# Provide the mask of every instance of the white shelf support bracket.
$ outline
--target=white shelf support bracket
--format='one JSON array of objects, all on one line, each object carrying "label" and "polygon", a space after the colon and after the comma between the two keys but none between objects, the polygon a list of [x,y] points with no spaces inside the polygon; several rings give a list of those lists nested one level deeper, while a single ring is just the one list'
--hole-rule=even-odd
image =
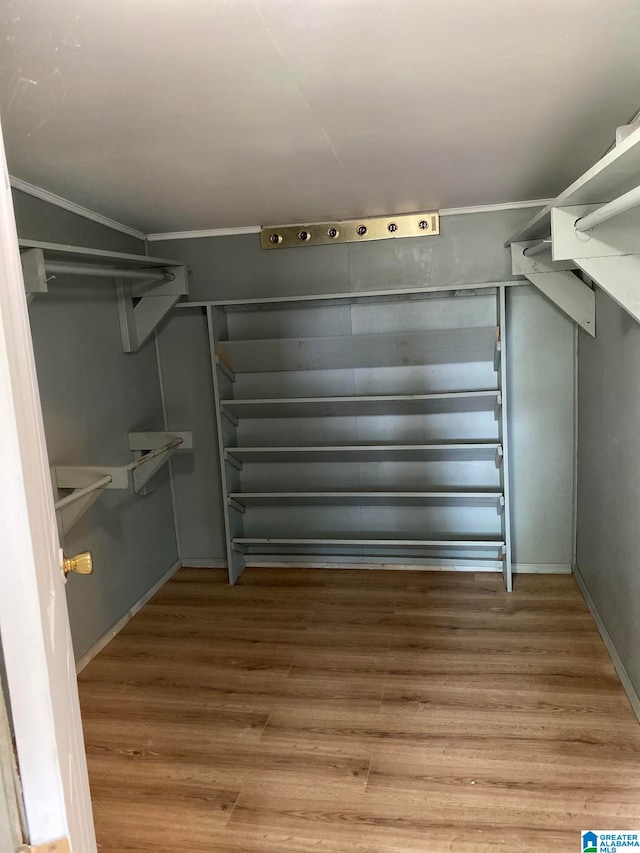
[{"label": "white shelf support bracket", "polygon": [[132,471],[133,488],[135,494],[147,495],[151,492],[145,486],[176,450],[186,450],[193,449],[192,432],[130,432],[128,436],[130,450],[134,451],[137,460],[128,468]]},{"label": "white shelf support bracket", "polygon": [[580,268],[606,293],[625,311],[637,322],[640,323],[640,255],[622,255],[615,257],[583,258],[579,260]]},{"label": "white shelf support bracket", "polygon": [[495,459],[495,466],[498,470],[501,466],[503,461],[504,456],[504,452],[501,444],[496,448]]},{"label": "white shelf support bracket", "polygon": [[511,244],[513,274],[524,276],[547,298],[591,336],[595,338],[595,295],[592,289],[572,272],[579,265],[573,260],[552,261],[550,254],[540,253],[533,256],[524,256],[524,250],[531,245],[535,245],[536,241],[525,241]]},{"label": "white shelf support bracket", "polygon": [[[127,489],[129,484],[128,473],[122,468],[83,466],[59,466],[51,469],[52,482],[59,530],[61,537],[68,533],[72,528],[94,503],[104,489]],[[58,499],[58,490],[72,490],[68,497]]]},{"label": "white shelf support bracket", "polygon": [[42,249],[32,248],[21,252],[21,261],[24,284],[28,304],[32,301],[38,293],[44,293],[48,292],[47,278],[46,274],[44,256]]},{"label": "white shelf support bracket", "polygon": [[116,277],[116,292],[123,348],[126,353],[137,352],[181,297],[188,294],[187,268],[183,266],[167,267],[166,272],[172,279],[164,282],[128,280]]}]

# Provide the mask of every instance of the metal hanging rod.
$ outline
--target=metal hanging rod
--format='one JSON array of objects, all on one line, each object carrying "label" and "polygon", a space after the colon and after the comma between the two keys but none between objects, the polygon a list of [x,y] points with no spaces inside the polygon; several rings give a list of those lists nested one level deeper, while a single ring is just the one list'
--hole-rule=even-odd
[{"label": "metal hanging rod", "polygon": [[54,505],[56,511],[61,509],[73,503],[99,489],[103,488],[108,485],[113,481],[113,477],[107,474],[83,488],[76,489],[69,495],[57,501]]},{"label": "metal hanging rod", "polygon": [[60,274],[83,275],[112,278],[143,279],[147,281],[173,281],[177,277],[171,272],[155,269],[123,269],[101,265],[79,264],[49,260],[45,260],[45,272],[53,274]]},{"label": "metal hanging rod", "polygon": [[603,223],[616,216],[640,205],[640,185],[631,190],[583,217],[577,220],[574,227],[576,231],[581,232],[587,231],[598,225]]},{"label": "metal hanging rod", "polygon": [[538,254],[547,250],[551,249],[552,243],[551,237],[541,240],[535,244],[524,249],[523,254],[524,256],[529,257]]}]

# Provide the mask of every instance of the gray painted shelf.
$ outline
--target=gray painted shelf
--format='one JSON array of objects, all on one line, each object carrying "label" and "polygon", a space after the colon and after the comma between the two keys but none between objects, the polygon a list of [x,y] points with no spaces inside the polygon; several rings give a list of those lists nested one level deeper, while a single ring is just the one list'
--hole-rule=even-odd
[{"label": "gray painted shelf", "polygon": [[496,357],[497,327],[471,328],[404,332],[398,333],[321,336],[298,338],[272,338],[252,340],[226,340],[218,343],[218,353],[224,353],[224,362],[235,373],[338,369],[386,366],[402,366],[490,361]]},{"label": "gray painted shelf", "polygon": [[387,548],[413,548],[417,547],[439,549],[485,549],[493,551],[501,551],[505,546],[505,541],[497,539],[444,539],[422,540],[390,539],[336,539],[320,538],[300,539],[278,538],[246,538],[242,537],[232,539],[232,544],[235,549],[240,550],[257,547],[290,547],[309,548],[320,547]]},{"label": "gray painted shelf", "polygon": [[225,447],[225,458],[232,457],[243,463],[267,463],[286,462],[297,463],[320,462],[370,462],[393,461],[397,462],[443,460],[478,461],[495,459],[499,460],[502,454],[501,444],[495,443],[465,442],[416,445],[390,444],[368,445],[261,447]]},{"label": "gray painted shelf", "polygon": [[261,297],[232,300],[184,301],[174,306],[179,309],[214,308],[223,310],[227,313],[262,310],[283,310],[289,308],[301,308],[322,306],[359,304],[422,300],[434,297],[441,297],[447,293],[459,294],[466,293],[472,295],[478,292],[491,293],[500,287],[521,286],[528,283],[519,279],[501,281],[460,284],[442,284],[435,286],[426,286],[422,288],[390,288],[379,290],[325,293],[271,297]]},{"label": "gray painted shelf", "polygon": [[499,506],[504,499],[502,493],[497,491],[451,491],[417,492],[386,491],[282,492],[238,492],[229,494],[229,499],[243,506],[289,506],[306,505],[327,506],[406,505],[434,504],[444,506],[460,505],[483,506]]},{"label": "gray painted shelf", "polygon": [[395,395],[286,398],[220,400],[221,408],[240,418],[272,418],[389,415],[414,415],[445,412],[465,412],[488,411],[500,406],[501,392],[497,390],[443,393],[420,395]]},{"label": "gray painted shelf", "polygon": [[[508,452],[505,407],[505,292],[510,283],[445,287],[477,298],[460,300],[445,298],[428,306],[398,305],[393,302],[437,298],[433,291],[364,292],[201,303],[207,318],[223,486],[229,577],[235,583],[246,565],[245,556],[268,555],[271,560],[305,554],[317,559],[344,555],[377,564],[390,559],[448,561],[446,565],[502,569],[507,589],[511,588]],[[342,372],[373,368],[396,370],[398,394],[352,394]],[[334,312],[335,323],[313,308],[342,303],[346,310]],[[344,474],[324,463],[356,463],[365,467]],[[439,467],[425,476],[411,463],[433,462]],[[326,388],[324,396],[295,396],[312,388]],[[392,469],[366,466],[389,461],[403,463]],[[376,303],[355,312],[349,306],[360,301]],[[304,316],[276,311],[304,306]],[[323,370],[327,375],[305,379],[302,372]],[[244,470],[253,463],[272,464],[271,468]],[[300,468],[279,468],[290,463],[301,463]],[[450,389],[426,394],[428,388]]]},{"label": "gray painted shelf", "polygon": [[115,252],[107,250],[30,240],[20,239],[19,244],[21,249],[37,248],[42,250],[46,259],[59,261],[92,262],[103,262],[116,268],[136,268],[145,269],[158,267],[160,268],[180,266],[182,261],[151,257],[145,255]]}]

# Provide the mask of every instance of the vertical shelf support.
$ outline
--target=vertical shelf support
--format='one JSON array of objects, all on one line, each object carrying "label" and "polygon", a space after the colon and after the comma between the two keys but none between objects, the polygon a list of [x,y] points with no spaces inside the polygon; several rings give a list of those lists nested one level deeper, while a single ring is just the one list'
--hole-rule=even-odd
[{"label": "vertical shelf support", "polygon": [[239,422],[237,418],[220,405],[221,398],[229,398],[233,396],[232,387],[235,378],[229,365],[225,363],[226,370],[221,370],[217,349],[217,341],[226,334],[226,316],[222,310],[215,309],[208,305],[206,309],[212,379],[213,380],[215,415],[217,429],[224,521],[229,582],[234,585],[239,579],[245,567],[245,555],[233,547],[233,538],[243,538],[244,530],[243,513],[239,511],[230,512],[229,493],[241,491],[240,476],[237,466],[225,457],[225,446],[237,444],[236,431]]},{"label": "vertical shelf support", "polygon": [[501,392],[500,423],[500,441],[502,449],[502,461],[501,470],[502,490],[504,498],[503,526],[505,546],[503,557],[503,574],[506,590],[512,592],[512,559],[511,536],[511,506],[510,502],[508,412],[507,342],[506,337],[507,322],[506,299],[506,287],[503,285],[498,288],[498,305],[499,337],[501,345],[501,356],[498,375]]}]

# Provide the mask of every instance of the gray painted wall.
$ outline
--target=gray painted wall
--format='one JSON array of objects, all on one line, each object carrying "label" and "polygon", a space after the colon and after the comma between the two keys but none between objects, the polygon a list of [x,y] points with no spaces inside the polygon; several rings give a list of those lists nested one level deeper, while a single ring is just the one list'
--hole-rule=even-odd
[{"label": "gray painted wall", "polygon": [[597,320],[597,338],[580,333],[578,372],[579,403],[577,564],[589,593],[637,692],[640,688],[640,431],[640,326],[598,288],[596,294]]},{"label": "gray painted wall", "polygon": [[[29,309],[49,456],[52,465],[93,464],[118,465],[132,461],[126,433],[138,429],[164,429],[164,422],[155,343],[152,339],[137,354],[122,353],[114,286],[110,280],[62,276],[49,282],[50,293],[36,297]],[[147,497],[135,496],[132,492],[106,491],[63,541],[67,556],[88,548],[93,551],[95,570],[91,577],[70,576],[67,588],[72,635],[77,658],[128,611],[178,558],[169,477],[166,467],[153,481],[157,489]],[[116,251],[144,253],[144,243],[16,191],[14,197],[19,237],[103,248]]]},{"label": "gray painted wall", "polygon": [[[440,237],[263,252],[257,235],[170,241],[152,244],[153,252],[183,260],[191,267],[190,299],[196,300],[371,290],[392,287],[431,287],[442,284],[510,280],[510,254],[503,248],[505,240],[531,215],[530,209],[442,218]],[[522,286],[508,291],[510,373],[514,555],[515,563],[566,567],[572,563],[575,344],[573,325],[532,287]],[[181,557],[186,561],[224,559],[221,495],[206,328],[200,312],[177,310],[158,336],[169,429],[193,429],[196,446],[192,459],[174,457],[173,464]]]}]

